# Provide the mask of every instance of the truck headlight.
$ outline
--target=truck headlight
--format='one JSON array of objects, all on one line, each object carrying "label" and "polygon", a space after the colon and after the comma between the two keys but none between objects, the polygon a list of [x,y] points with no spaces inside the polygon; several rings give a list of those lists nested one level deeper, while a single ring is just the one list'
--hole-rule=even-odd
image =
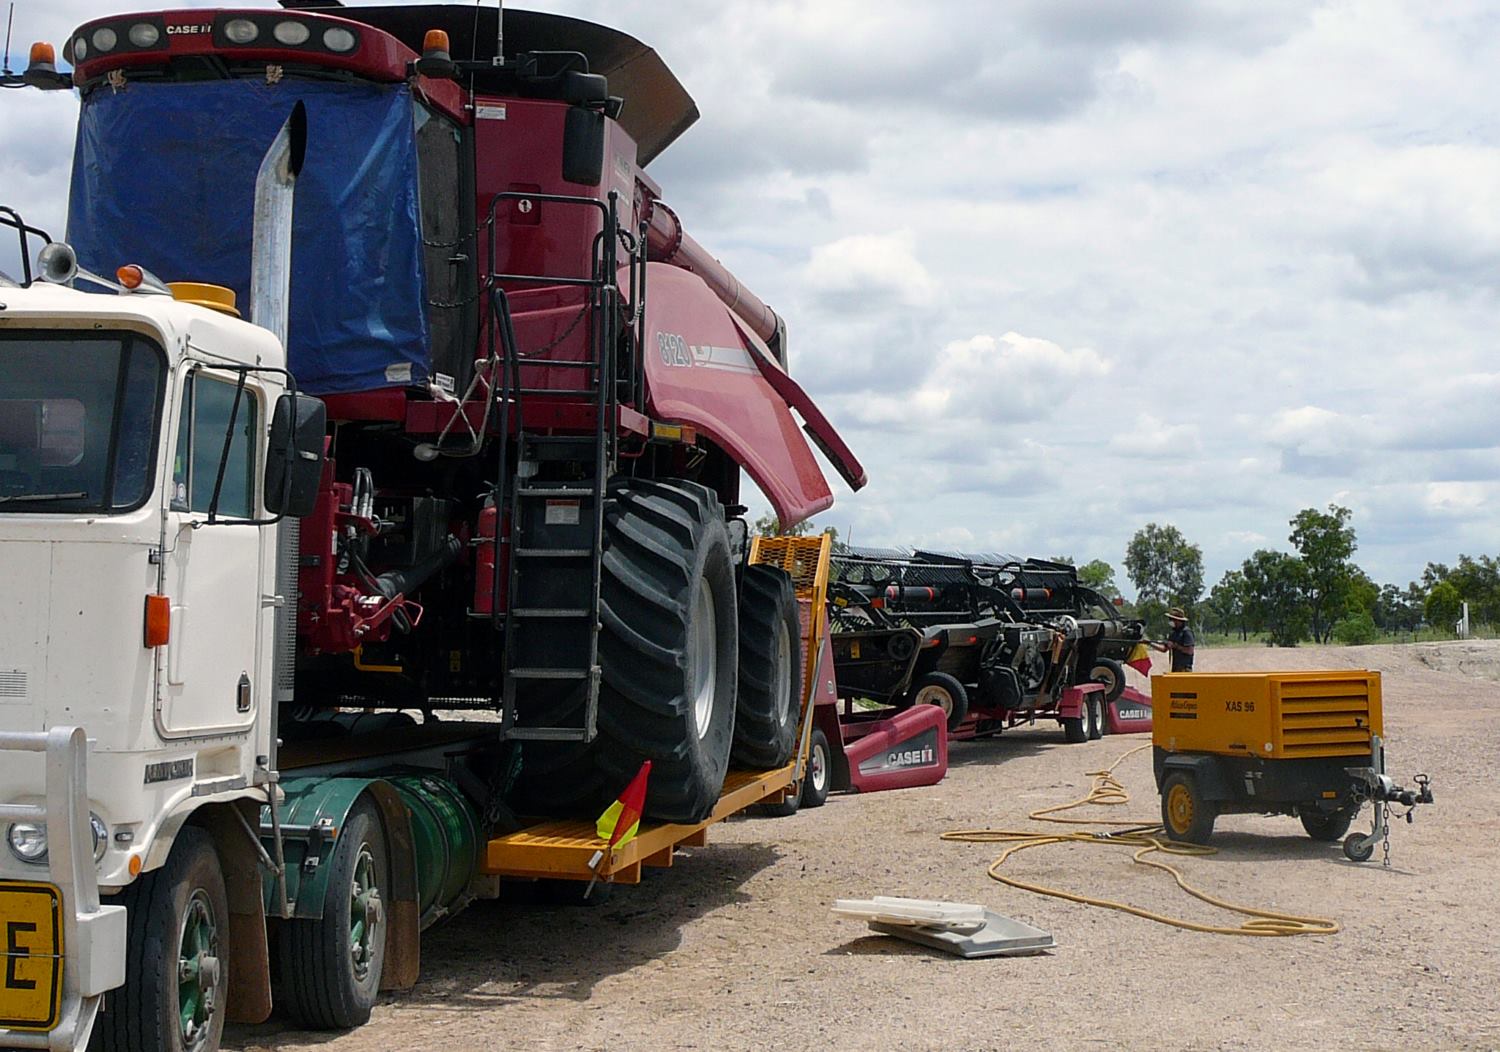
[{"label": "truck headlight", "polygon": [[[22,861],[33,863],[45,863],[48,853],[48,839],[45,823],[19,822],[10,825],[7,832],[7,840],[12,853]],[[89,822],[93,845],[93,858],[96,863],[100,862],[108,846],[108,829],[102,818],[90,811]]]},{"label": "truck headlight", "polygon": [[12,853],[23,862],[36,863],[45,862],[48,848],[46,828],[44,823],[18,822],[10,825],[7,832],[7,840]]},{"label": "truck headlight", "polygon": [[235,18],[225,23],[223,31],[226,38],[232,43],[238,45],[247,45],[252,43],[259,37],[259,27],[255,22],[242,18]]}]

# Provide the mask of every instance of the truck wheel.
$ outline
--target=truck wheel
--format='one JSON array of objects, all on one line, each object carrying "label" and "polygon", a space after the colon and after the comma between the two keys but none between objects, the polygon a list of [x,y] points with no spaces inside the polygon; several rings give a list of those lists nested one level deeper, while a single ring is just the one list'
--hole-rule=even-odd
[{"label": "truck wheel", "polygon": [[822,729],[814,728],[810,737],[807,768],[802,782],[800,805],[805,808],[816,808],[825,805],[829,794],[832,770],[831,755],[827,738]]},{"label": "truck wheel", "polygon": [[1161,792],[1163,825],[1167,835],[1172,840],[1203,845],[1210,838],[1217,815],[1217,808],[1213,803],[1202,798],[1193,774],[1177,771],[1168,775],[1163,783]]},{"label": "truck wheel", "polygon": [[1091,681],[1103,684],[1105,688],[1104,699],[1105,703],[1111,703],[1118,699],[1127,683],[1123,666],[1118,660],[1099,656],[1095,661],[1090,674]]},{"label": "truck wheel", "polygon": [[363,799],[351,812],[338,834],[331,860],[322,918],[285,921],[279,934],[280,972],[289,1013],[306,1027],[318,1029],[349,1029],[367,1023],[379,989],[384,957],[386,925],[383,891],[388,885],[389,868],[383,826],[371,802]]},{"label": "truck wheel", "polygon": [[794,588],[788,573],[776,567],[761,564],[746,566],[741,577],[739,611],[739,669],[732,763],[757,769],[773,769],[787,764],[794,752],[801,709],[802,672],[798,607]]},{"label": "truck wheel", "polygon": [[190,825],[180,831],[164,866],[138,879],[119,896],[128,916],[126,983],[106,997],[107,1010],[98,1015],[95,1031],[100,1047],[110,1052],[193,1052],[218,1048],[223,1025],[228,961],[228,905],[220,863],[209,833]]},{"label": "truck wheel", "polygon": [[1362,843],[1366,834],[1355,832],[1348,835],[1344,840],[1342,845],[1345,856],[1351,861],[1359,863],[1367,861],[1373,856],[1374,842]]},{"label": "truck wheel", "polygon": [[911,689],[910,696],[912,705],[931,704],[942,708],[947,718],[947,726],[950,731],[957,729],[968,716],[969,700],[964,686],[953,676],[939,672],[931,672],[918,679]]},{"label": "truck wheel", "polygon": [[602,675],[597,740],[591,754],[613,793],[624,787],[648,758],[652,761],[646,804],[646,816],[666,821],[697,822],[707,818],[718,798],[727,772],[734,732],[738,652],[738,623],[733,565],[722,508],[712,490],[692,483],[630,480],[612,486],[605,512],[606,548],[602,562],[600,660]]},{"label": "truck wheel", "polygon": [[1302,812],[1299,816],[1304,829],[1311,838],[1324,842],[1331,843],[1339,841],[1347,832],[1355,816],[1355,812],[1346,809],[1330,813],[1312,810]]}]

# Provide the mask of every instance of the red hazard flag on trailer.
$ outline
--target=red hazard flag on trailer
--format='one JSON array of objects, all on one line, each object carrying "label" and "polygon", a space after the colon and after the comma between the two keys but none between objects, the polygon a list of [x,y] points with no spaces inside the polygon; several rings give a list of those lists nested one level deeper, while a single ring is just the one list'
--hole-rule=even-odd
[{"label": "red hazard flag on trailer", "polygon": [[1133,648],[1127,661],[1128,665],[1138,671],[1141,675],[1149,677],[1151,673],[1151,664],[1150,649],[1145,642],[1140,642]]},{"label": "red hazard flag on trailer", "polygon": [[651,768],[651,761],[647,760],[615,802],[610,805],[597,821],[596,830],[598,837],[608,842],[608,850],[612,851],[634,838],[637,833],[644,808],[648,778]]}]

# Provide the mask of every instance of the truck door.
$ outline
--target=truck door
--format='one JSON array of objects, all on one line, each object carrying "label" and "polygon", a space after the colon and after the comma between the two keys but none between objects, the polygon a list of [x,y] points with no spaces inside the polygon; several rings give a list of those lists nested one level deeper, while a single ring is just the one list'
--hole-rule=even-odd
[{"label": "truck door", "polygon": [[[238,374],[200,366],[188,374],[178,394],[172,478],[167,496],[167,539],[163,583],[171,601],[171,630],[164,669],[159,673],[158,714],[161,732],[168,737],[205,735],[248,728],[253,722],[256,700],[266,685],[257,683],[263,564],[261,527],[232,522],[257,517],[256,487],[265,415],[263,393],[251,377],[240,390]],[[217,519],[230,522],[207,523],[216,488],[218,492]]]}]

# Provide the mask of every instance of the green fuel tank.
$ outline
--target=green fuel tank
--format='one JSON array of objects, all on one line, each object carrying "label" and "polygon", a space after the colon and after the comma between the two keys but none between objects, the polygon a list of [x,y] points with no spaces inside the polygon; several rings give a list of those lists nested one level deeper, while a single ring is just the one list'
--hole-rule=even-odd
[{"label": "green fuel tank", "polygon": [[394,786],[410,811],[417,873],[420,925],[424,929],[465,903],[469,887],[478,870],[485,840],[477,810],[455,785],[430,772],[407,771],[384,774],[384,779]]}]

